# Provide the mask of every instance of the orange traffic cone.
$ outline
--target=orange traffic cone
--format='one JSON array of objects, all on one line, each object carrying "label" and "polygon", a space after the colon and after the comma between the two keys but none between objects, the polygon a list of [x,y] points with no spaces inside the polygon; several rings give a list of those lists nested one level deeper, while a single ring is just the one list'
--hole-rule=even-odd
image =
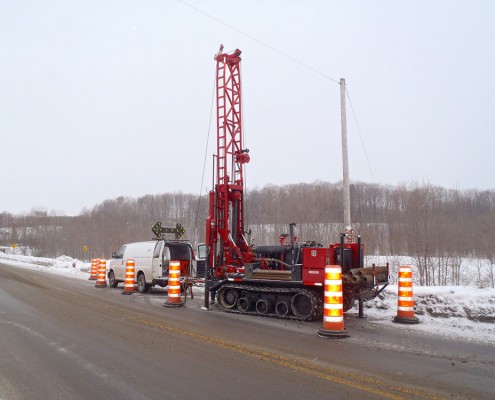
[{"label": "orange traffic cone", "polygon": [[124,288],[122,294],[125,295],[129,295],[136,292],[134,273],[135,269],[135,263],[133,259],[129,259],[126,263],[126,270]]},{"label": "orange traffic cone", "polygon": [[98,262],[99,262],[98,259],[92,259],[91,266],[90,275],[89,280],[97,280]]},{"label": "orange traffic cone", "polygon": [[181,300],[180,279],[180,274],[181,274],[179,261],[170,261],[169,266],[168,291],[167,300],[164,305],[166,307],[180,307],[184,305],[183,301]]},{"label": "orange traffic cone", "polygon": [[414,316],[413,284],[412,277],[412,270],[410,266],[402,266],[399,268],[398,279],[398,308],[397,315],[395,316],[393,321],[397,323],[412,324],[416,324],[420,322],[418,318]]},{"label": "orange traffic cone", "polygon": [[324,304],[323,327],[318,331],[318,335],[323,338],[343,338],[351,336],[344,328],[343,306],[342,281],[342,268],[338,266],[326,266],[325,269]]},{"label": "orange traffic cone", "polygon": [[95,287],[100,288],[102,288],[107,287],[106,274],[106,260],[104,259],[99,259],[99,263],[97,280],[95,286]]}]

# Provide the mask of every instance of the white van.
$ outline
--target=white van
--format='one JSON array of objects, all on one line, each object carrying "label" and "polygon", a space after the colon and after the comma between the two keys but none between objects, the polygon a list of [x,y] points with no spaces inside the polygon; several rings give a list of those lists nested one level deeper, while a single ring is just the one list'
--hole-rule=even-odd
[{"label": "white van", "polygon": [[137,282],[137,289],[140,293],[144,293],[150,288],[156,285],[163,287],[168,286],[168,270],[170,261],[179,261],[181,264],[181,275],[191,275],[192,270],[193,254],[192,246],[189,242],[181,241],[153,240],[155,241],[139,242],[126,244],[121,247],[117,253],[113,253],[108,268],[108,279],[110,287],[117,287],[119,283],[125,281],[126,260],[133,259],[135,263],[135,282]]}]

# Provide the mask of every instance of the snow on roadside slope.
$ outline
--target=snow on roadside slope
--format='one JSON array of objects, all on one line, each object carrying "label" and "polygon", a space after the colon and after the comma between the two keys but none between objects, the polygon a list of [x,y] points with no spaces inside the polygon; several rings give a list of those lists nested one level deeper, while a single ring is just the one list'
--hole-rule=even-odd
[{"label": "snow on roadside slope", "polygon": [[[425,332],[434,335],[446,336],[456,340],[468,340],[484,342],[495,346],[495,289],[489,288],[457,287],[453,286],[439,287],[421,287],[416,285],[413,289],[415,304],[415,315],[420,320],[420,324],[412,325],[393,324],[401,329],[412,329]],[[379,297],[365,303],[364,313],[369,320],[380,324],[384,323],[389,324],[397,314],[397,285],[389,285]],[[358,312],[353,309],[351,312]]]},{"label": "snow on roadside slope", "polygon": [[[495,289],[489,288],[457,287],[453,286],[443,287],[421,287],[416,285],[414,288],[415,312],[421,323],[414,325],[393,324],[399,329],[408,329],[420,331],[433,335],[440,335],[448,337],[454,340],[469,340],[483,342],[495,346]],[[87,280],[89,276],[91,264],[65,256],[54,259],[26,256],[12,255],[6,255],[0,252],[0,261],[13,266],[32,269]],[[368,322],[380,324],[390,324],[397,313],[397,285],[389,285],[379,297],[365,303],[365,314]],[[358,313],[355,308],[346,313],[350,315]]]},{"label": "snow on roadside slope", "polygon": [[0,261],[10,265],[29,269],[69,276],[80,279],[88,279],[91,266],[91,264],[63,255],[55,259],[39,257],[16,255],[7,255],[1,252],[0,253]]}]

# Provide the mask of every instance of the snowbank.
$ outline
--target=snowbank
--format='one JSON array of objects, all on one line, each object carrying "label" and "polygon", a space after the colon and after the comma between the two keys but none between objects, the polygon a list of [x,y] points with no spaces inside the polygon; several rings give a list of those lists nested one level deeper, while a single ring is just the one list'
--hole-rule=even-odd
[{"label": "snowbank", "polygon": [[70,276],[81,279],[88,279],[91,266],[91,264],[63,255],[55,259],[39,257],[16,255],[8,255],[0,252],[0,261],[13,266],[17,266],[30,269]]},{"label": "snowbank", "polygon": [[[479,341],[495,345],[495,289],[489,288],[457,287],[453,286],[439,287],[424,287],[414,286],[415,315],[421,322],[416,325],[405,325],[395,324],[405,329],[413,329],[428,332],[434,335],[442,335],[454,339]],[[389,323],[397,314],[397,285],[389,285],[379,297],[365,303],[365,314],[369,319],[378,323]]]}]

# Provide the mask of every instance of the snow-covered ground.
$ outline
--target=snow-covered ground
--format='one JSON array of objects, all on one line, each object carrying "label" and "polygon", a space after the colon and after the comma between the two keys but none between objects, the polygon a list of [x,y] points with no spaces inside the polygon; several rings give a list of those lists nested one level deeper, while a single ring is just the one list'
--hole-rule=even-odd
[{"label": "snow-covered ground", "polygon": [[[489,343],[495,346],[495,288],[481,288],[448,286],[436,287],[421,287],[416,285],[413,289],[415,304],[415,315],[421,322],[416,325],[407,325],[395,324],[406,329],[413,329],[427,332],[433,335],[444,335],[456,340],[471,340]],[[365,315],[371,320],[377,323],[384,323],[389,324],[397,314],[397,285],[388,285],[380,297],[365,303]]]},{"label": "snow-covered ground", "polygon": [[17,255],[10,255],[5,254],[0,251],[0,261],[9,265],[56,274],[69,276],[80,279],[88,279],[91,267],[91,263],[87,263],[67,256],[61,256],[55,259],[40,257]]},{"label": "snow-covered ground", "polygon": [[[488,343],[495,346],[495,289],[491,288],[457,287],[453,286],[443,287],[420,287],[414,285],[415,314],[421,322],[415,325],[409,325],[393,324],[400,329],[413,329],[426,332],[432,335],[440,335],[449,337],[455,340],[470,340]],[[88,280],[91,264],[65,256],[54,259],[15,255],[6,255],[0,251],[0,260],[8,265],[68,276],[78,279]],[[389,285],[379,297],[365,303],[365,311],[368,321],[379,324],[391,324],[394,317],[397,313],[397,286]],[[358,312],[353,309],[350,313]]]}]

